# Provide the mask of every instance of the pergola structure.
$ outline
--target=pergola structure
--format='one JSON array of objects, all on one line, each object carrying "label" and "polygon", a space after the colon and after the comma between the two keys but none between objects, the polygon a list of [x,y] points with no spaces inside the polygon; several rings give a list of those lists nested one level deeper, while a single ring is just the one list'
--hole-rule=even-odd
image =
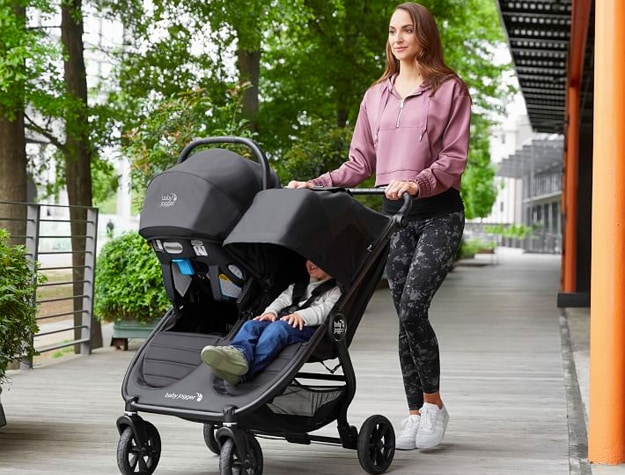
[{"label": "pergola structure", "polygon": [[[625,109],[625,0],[497,0],[498,6],[532,127],[535,132],[562,134],[564,138],[560,159],[545,151],[538,164],[558,159],[562,169],[562,215],[564,223],[561,284],[556,304],[565,311],[571,307],[590,307],[590,373],[588,458],[593,463],[625,464],[625,264]],[[529,166],[529,155],[522,153],[515,159],[520,163],[503,164],[510,174]]]},{"label": "pergola structure", "polygon": [[[563,134],[566,142],[553,142],[563,146],[559,151],[550,145],[538,143],[532,150],[533,154],[515,154],[508,163],[502,163],[498,175],[513,176],[509,170],[521,171],[529,168],[538,155],[541,168],[560,166],[564,173],[561,208],[564,223],[562,281],[558,302],[561,307],[588,307],[590,296],[590,230],[591,210],[589,200],[579,200],[580,196],[590,196],[592,157],[594,25],[591,19],[594,9],[592,0],[499,0],[498,4],[514,65],[533,131],[538,133]],[[579,160],[580,148],[584,156]]]},{"label": "pergola structure", "polygon": [[505,177],[516,178],[520,178],[546,170],[550,170],[557,166],[561,168],[563,151],[563,142],[562,138],[556,138],[554,139],[536,139],[524,145],[521,149],[516,151],[514,155],[504,159],[498,165],[497,175]]}]

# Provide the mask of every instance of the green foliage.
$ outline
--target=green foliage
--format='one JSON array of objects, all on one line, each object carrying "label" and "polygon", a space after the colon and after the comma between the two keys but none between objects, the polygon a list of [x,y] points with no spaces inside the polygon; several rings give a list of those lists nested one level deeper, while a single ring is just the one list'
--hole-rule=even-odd
[{"label": "green foliage", "polygon": [[[115,196],[119,186],[119,177],[116,172],[115,167],[110,162],[106,162],[102,160],[93,160],[91,164],[92,186],[93,202],[95,207],[99,207],[102,203],[106,202]],[[106,212],[101,209],[100,212]]]},{"label": "green foliage", "polygon": [[[317,120],[309,127],[303,130],[300,140],[292,145],[285,153],[283,157],[274,163],[282,183],[287,183],[291,180],[305,180],[322,174],[338,167],[346,160],[353,131],[349,128],[334,127],[321,120]],[[382,201],[380,197],[358,195],[355,199],[376,210],[380,210]],[[373,187],[374,181],[373,177],[361,185],[361,187]]]},{"label": "green foliage", "polygon": [[496,242],[492,241],[487,241],[480,239],[463,239],[460,248],[456,257],[456,260],[463,259],[470,259],[474,257],[477,253],[485,251],[493,251],[497,246]]},{"label": "green foliage", "polygon": [[497,225],[490,225],[484,226],[484,231],[487,233],[507,238],[524,239],[532,235],[532,228],[522,225],[509,225],[499,224]]},{"label": "green foliage", "polygon": [[240,136],[251,136],[250,132],[246,127],[246,122],[240,118],[240,99],[243,88],[234,87],[229,91],[230,101],[221,106],[216,106],[205,90],[198,89],[174,95],[153,105],[145,120],[127,134],[124,146],[124,152],[131,161],[133,188],[140,192],[145,189],[153,176],[166,170],[175,164],[181,151],[194,139],[209,136],[235,135]]},{"label": "green foliage", "polygon": [[146,323],[155,318],[162,316],[170,305],[163,285],[161,268],[157,257],[148,242],[135,232],[128,232],[107,242],[102,248],[97,259],[96,272],[96,280],[94,292],[94,315],[98,320],[115,321],[131,319]]},{"label": "green foliage", "polygon": [[352,133],[352,129],[335,127],[321,120],[316,120],[308,127],[302,130],[299,140],[293,144],[275,164],[281,182],[285,183],[293,179],[306,179],[318,176],[337,167],[346,160]]},{"label": "green foliage", "polygon": [[489,129],[490,123],[482,116],[475,113],[472,117],[471,132],[471,141],[467,168],[463,176],[461,193],[465,204],[465,211],[467,219],[473,219],[488,216],[497,197],[497,188],[494,181],[495,170],[490,160],[489,141]]},{"label": "green foliage", "polygon": [[307,127],[317,126],[317,119],[327,123],[326,127],[353,127],[362,96],[368,86],[381,75],[384,64],[384,48],[388,33],[387,23],[395,5],[384,0],[375,0],[364,3],[337,0],[332,2],[316,0],[305,2],[306,7],[298,10],[290,23],[266,38],[263,53],[263,73],[261,77],[261,89],[263,96],[258,119],[258,127],[262,141],[271,150],[285,150],[300,140]]},{"label": "green foliage", "polygon": [[10,246],[8,233],[4,229],[0,229],[0,284],[0,383],[6,379],[6,371],[10,362],[17,358],[31,359],[36,353],[33,344],[33,337],[38,331],[36,320],[38,310],[35,300],[37,285],[45,280],[28,263],[25,247],[21,246]]},{"label": "green foliage", "polygon": [[0,6],[0,108],[5,112],[22,106],[25,96],[28,100],[40,92],[42,87],[40,80],[43,75],[49,74],[54,70],[52,65],[55,59],[59,58],[60,49],[49,40],[41,29],[27,28],[26,9],[36,8],[44,20],[51,10],[49,3],[44,0],[16,0],[11,2],[3,2]]}]

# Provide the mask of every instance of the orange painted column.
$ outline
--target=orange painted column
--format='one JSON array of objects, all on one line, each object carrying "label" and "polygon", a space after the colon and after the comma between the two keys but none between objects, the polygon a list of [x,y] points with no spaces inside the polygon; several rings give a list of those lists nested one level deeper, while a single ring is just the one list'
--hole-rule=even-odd
[{"label": "orange painted column", "polygon": [[579,155],[580,82],[578,77],[574,84],[570,84],[567,89],[567,119],[566,146],[564,158],[564,180],[563,213],[565,218],[564,227],[564,243],[562,263],[562,292],[571,293],[577,291],[576,281],[577,237],[576,232],[578,224],[577,219],[577,199],[578,189]]},{"label": "orange painted column", "polygon": [[563,159],[564,163],[564,176],[562,206],[562,210],[564,218],[564,235],[563,252],[561,268],[561,290],[565,293],[571,293],[583,290],[577,288],[577,264],[578,254],[577,231],[579,225],[578,220],[578,189],[579,167],[580,117],[581,90],[584,68],[584,62],[592,0],[574,0],[572,5],[571,38],[569,49],[567,70],[566,109],[566,145]]},{"label": "orange painted column", "polygon": [[595,0],[595,55],[593,180],[590,355],[589,460],[594,463],[617,464],[625,462],[625,2],[621,0]]}]

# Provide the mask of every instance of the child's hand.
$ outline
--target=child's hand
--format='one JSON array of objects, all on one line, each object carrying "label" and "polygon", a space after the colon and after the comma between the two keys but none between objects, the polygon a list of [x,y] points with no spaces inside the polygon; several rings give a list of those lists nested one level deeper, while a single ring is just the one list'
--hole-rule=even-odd
[{"label": "child's hand", "polygon": [[305,323],[303,318],[297,313],[293,313],[282,317],[281,320],[287,321],[293,328],[299,328],[300,332],[303,328]]},{"label": "child's hand", "polygon": [[263,321],[270,321],[272,322],[276,320],[276,315],[272,313],[269,312],[255,317],[254,320]]}]

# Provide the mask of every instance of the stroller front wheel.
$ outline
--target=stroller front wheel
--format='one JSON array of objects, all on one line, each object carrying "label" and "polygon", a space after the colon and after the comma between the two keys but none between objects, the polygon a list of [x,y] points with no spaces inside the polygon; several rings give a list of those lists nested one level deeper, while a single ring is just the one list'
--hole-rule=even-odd
[{"label": "stroller front wheel", "polygon": [[215,437],[215,426],[212,424],[203,424],[203,435],[204,441],[209,450],[216,455],[220,455],[220,448],[218,443]]},{"label": "stroller front wheel", "polygon": [[242,460],[238,455],[234,439],[230,438],[224,442],[221,448],[219,465],[220,475],[226,475],[242,474],[249,475],[262,475],[263,469],[263,457],[261,448],[259,443],[253,435],[248,435],[248,451]]},{"label": "stroller front wheel", "polygon": [[120,437],[117,450],[117,462],[120,472],[124,475],[138,474],[143,475],[151,475],[155,470],[159,461],[161,452],[161,441],[160,436],[155,426],[148,422],[145,422],[145,428],[147,437],[144,446],[140,446],[136,439],[133,429],[129,426],[124,429]]},{"label": "stroller front wheel", "polygon": [[362,468],[369,473],[374,475],[384,473],[390,466],[393,460],[395,451],[395,435],[393,427],[389,420],[385,417],[380,415],[374,415],[366,419],[358,436],[358,457]]}]

